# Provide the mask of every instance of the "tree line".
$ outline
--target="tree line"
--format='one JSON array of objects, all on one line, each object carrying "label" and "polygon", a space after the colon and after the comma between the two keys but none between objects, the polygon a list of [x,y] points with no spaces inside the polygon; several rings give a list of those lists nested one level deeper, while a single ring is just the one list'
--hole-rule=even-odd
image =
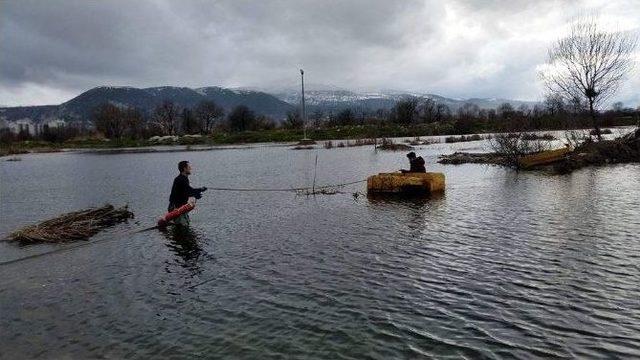
[{"label": "tree line", "polygon": [[[373,110],[348,108],[324,115],[320,110],[312,112],[308,120],[309,126],[315,128],[366,125],[386,126],[395,125],[407,127],[429,125],[438,125],[441,134],[453,134],[457,135],[484,132],[501,132],[568,129],[591,127],[592,119],[588,106],[582,103],[569,102],[562,96],[548,95],[543,102],[532,105],[522,104],[516,107],[506,101],[493,109],[480,108],[477,104],[467,103],[453,110],[448,106],[429,98],[409,98],[398,101],[391,109],[383,109]],[[627,108],[621,103],[615,103],[611,109],[599,113],[603,126],[626,125],[636,124],[640,115],[640,109]],[[285,124],[302,124],[293,116],[289,116]]]},{"label": "tree line", "polygon": [[199,134],[206,135],[216,131],[236,131],[263,130],[275,128],[275,121],[263,115],[257,115],[245,105],[238,105],[227,114],[223,108],[212,101],[203,101],[193,108],[179,106],[173,102],[167,100],[157,105],[151,114],[145,116],[140,110],[129,107],[119,107],[110,103],[106,103],[99,106],[93,111],[93,123],[97,131],[101,132],[106,138],[146,138],[156,135],[168,135]]},{"label": "tree line", "polygon": [[[565,97],[558,95],[548,95],[543,102],[531,106],[524,104],[517,106],[507,103],[500,104],[496,109],[484,109],[473,103],[466,103],[454,110],[448,106],[428,98],[409,98],[398,101],[391,109],[378,109],[348,108],[337,111],[312,110],[308,116],[307,129],[326,129],[350,126],[365,126],[384,127],[388,126],[415,127],[430,127],[423,135],[457,135],[487,132],[505,132],[585,128],[593,126],[593,119],[588,105],[577,101],[567,101]],[[164,101],[148,114],[131,107],[120,107],[110,103],[103,104],[95,108],[92,114],[94,129],[109,139],[146,139],[156,135],[211,134],[215,132],[237,132],[271,130],[276,128],[296,130],[302,128],[303,122],[299,111],[290,111],[281,123],[263,115],[257,115],[245,105],[238,105],[227,114],[224,109],[211,101],[203,101],[193,108],[181,107],[170,101]],[[5,129],[0,132],[0,143],[37,139],[55,143],[59,143],[92,132],[84,123],[78,122],[64,127],[50,128],[46,126],[35,136],[26,132],[15,134]],[[625,107],[623,103],[617,102],[609,110],[598,112],[599,126],[636,125],[640,119],[640,106],[636,109]]]}]

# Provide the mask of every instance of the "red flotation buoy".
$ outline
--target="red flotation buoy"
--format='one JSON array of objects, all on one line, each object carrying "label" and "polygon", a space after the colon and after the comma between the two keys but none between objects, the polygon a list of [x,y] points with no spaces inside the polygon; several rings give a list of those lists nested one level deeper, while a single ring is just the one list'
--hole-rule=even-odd
[{"label": "red flotation buoy", "polygon": [[167,213],[157,221],[159,222],[157,223],[158,227],[165,227],[168,223],[170,221],[180,216],[189,212],[195,208],[195,204],[188,203]]}]

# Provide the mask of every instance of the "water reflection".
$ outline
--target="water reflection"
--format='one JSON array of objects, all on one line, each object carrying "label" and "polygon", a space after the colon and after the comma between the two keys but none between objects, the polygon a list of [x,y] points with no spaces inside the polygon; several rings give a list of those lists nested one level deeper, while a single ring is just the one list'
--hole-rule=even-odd
[{"label": "water reflection", "polygon": [[[122,358],[134,353],[141,357],[183,357],[187,354],[224,354],[232,358],[329,358],[336,353],[346,358],[503,357],[536,358],[640,358],[639,266],[640,252],[639,232],[640,166],[632,165],[584,169],[566,176],[513,172],[497,167],[473,165],[445,166],[434,164],[439,154],[457,151],[462,145],[442,143],[419,150],[434,170],[447,173],[446,198],[321,196],[305,198],[281,193],[209,192],[192,219],[192,227],[139,233],[133,241],[108,241],[0,268],[0,315],[0,352],[19,358],[93,358],[103,356]],[[0,235],[73,209],[109,202],[117,204],[129,203],[145,225],[167,205],[156,189],[168,189],[176,161],[186,158],[199,166],[192,183],[233,187],[288,187],[313,183],[314,154],[270,148],[203,152],[93,156],[84,154],[30,155],[18,164],[0,163],[0,200],[7,208],[0,220]],[[404,166],[403,155],[360,148],[319,150],[318,184],[339,183]],[[0,242],[0,261],[29,255],[28,250]],[[92,171],[82,170],[80,180],[68,178],[69,170],[92,165]],[[99,236],[106,239],[125,229],[124,225]],[[345,189],[365,192],[363,183]],[[57,244],[33,247],[38,252]],[[38,201],[21,201],[36,196]]]},{"label": "water reflection", "polygon": [[[189,226],[184,226],[174,225],[162,230],[164,235],[168,241],[166,245],[177,257],[175,262],[184,268],[189,270],[192,275],[200,274],[202,271],[200,264],[206,257],[206,253],[201,246],[202,236]],[[172,264],[167,263],[167,272],[171,272]]]},{"label": "water reflection", "polygon": [[367,198],[371,204],[395,204],[415,206],[423,206],[429,203],[437,203],[441,201],[445,198],[445,192],[437,193],[426,195],[420,195],[399,193],[395,194],[394,193],[386,194],[367,194]]},{"label": "water reflection", "polygon": [[374,209],[386,212],[393,212],[397,215],[398,227],[402,233],[408,231],[407,235],[413,237],[418,237],[428,224],[431,216],[444,202],[445,198],[444,194],[434,194],[427,196],[412,196],[400,194],[388,194],[382,195],[368,194],[367,199]]}]

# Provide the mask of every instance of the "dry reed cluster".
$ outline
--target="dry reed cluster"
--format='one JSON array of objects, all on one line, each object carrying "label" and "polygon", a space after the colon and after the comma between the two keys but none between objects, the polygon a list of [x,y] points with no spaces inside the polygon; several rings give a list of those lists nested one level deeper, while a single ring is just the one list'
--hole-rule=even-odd
[{"label": "dry reed cluster", "polygon": [[66,242],[78,240],[86,240],[103,229],[125,221],[133,217],[133,213],[128,210],[127,205],[116,209],[113,205],[107,204],[102,207],[67,213],[34,225],[28,226],[16,231],[9,235],[9,240],[16,241],[26,244],[41,243],[53,243]]}]

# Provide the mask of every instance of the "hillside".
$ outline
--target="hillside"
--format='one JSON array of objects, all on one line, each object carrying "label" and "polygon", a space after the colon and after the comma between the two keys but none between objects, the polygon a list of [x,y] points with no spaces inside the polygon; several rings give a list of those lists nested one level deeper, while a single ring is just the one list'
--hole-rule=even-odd
[{"label": "hillside", "polygon": [[202,101],[211,100],[224,108],[228,112],[237,105],[246,105],[257,114],[267,115],[277,120],[285,119],[287,111],[293,110],[294,106],[263,92],[240,90],[233,90],[216,87],[210,87],[195,89],[183,87],[158,87],[146,88],[122,87],[108,87],[104,86],[91,89],[66,102],[59,105],[14,107],[0,108],[0,115],[8,121],[13,121],[27,117],[39,122],[51,118],[59,118],[67,120],[90,120],[93,110],[101,104],[110,103],[120,106],[134,107],[150,115],[156,106],[167,100],[171,101],[181,107],[194,107]]},{"label": "hillside", "polygon": [[[14,121],[24,118],[30,118],[38,122],[55,118],[86,121],[90,120],[94,109],[101,104],[106,103],[137,108],[147,114],[152,114],[156,106],[167,100],[171,101],[181,107],[194,107],[203,100],[212,100],[229,112],[237,105],[246,105],[257,114],[266,115],[280,121],[286,118],[287,112],[296,110],[300,102],[300,91],[296,88],[274,90],[270,93],[254,89],[233,89],[218,87],[187,88],[170,86],[145,88],[101,86],[91,89],[60,105],[9,107],[0,108],[0,119]],[[522,104],[532,106],[537,103],[502,99],[484,99],[480,98],[464,99],[454,99],[432,94],[413,93],[396,91],[358,92],[332,87],[313,86],[304,93],[308,111],[320,110],[325,113],[334,112],[349,108],[373,111],[380,109],[390,109],[400,100],[411,97],[429,98],[438,103],[446,104],[453,112],[466,103],[472,103],[481,108],[494,109],[506,101],[516,107]]]},{"label": "hillside", "polygon": [[[385,90],[373,92],[358,92],[341,89],[330,86],[315,85],[305,90],[305,100],[311,109],[318,108],[324,111],[338,111],[346,108],[367,109],[365,110],[390,109],[400,100],[412,97],[431,99],[438,103],[447,105],[453,112],[467,103],[476,104],[479,108],[490,109],[495,109],[506,101],[515,107],[524,104],[533,107],[537,102],[492,98],[455,99],[433,94]],[[281,100],[293,104],[299,104],[301,96],[300,89],[294,87],[272,90],[273,95]]]}]

